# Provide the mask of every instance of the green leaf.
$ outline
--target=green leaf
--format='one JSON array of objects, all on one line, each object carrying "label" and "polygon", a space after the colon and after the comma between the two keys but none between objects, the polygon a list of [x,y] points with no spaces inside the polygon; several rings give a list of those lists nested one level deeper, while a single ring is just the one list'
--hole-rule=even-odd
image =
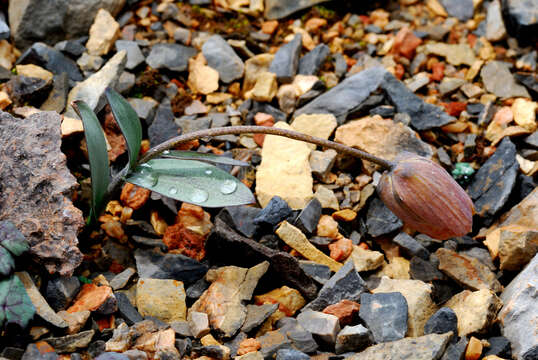
[{"label": "green leaf", "polygon": [[165,158],[170,158],[186,160],[195,160],[208,162],[212,163],[229,165],[238,166],[248,166],[249,163],[237,160],[223,156],[207,153],[202,153],[194,151],[166,150],[160,155]]},{"label": "green leaf", "polygon": [[24,329],[35,314],[35,308],[22,283],[17,276],[11,276],[10,278],[0,281],[0,328],[5,324],[17,324]]},{"label": "green leaf", "polygon": [[10,251],[13,255],[18,256],[29,250],[29,246],[28,242],[25,237],[16,227],[12,222],[8,221],[0,221],[0,244],[6,249]]},{"label": "green leaf", "polygon": [[99,215],[101,210],[109,182],[109,168],[107,148],[103,131],[97,118],[88,105],[81,101],[76,101],[74,108],[82,120],[87,144],[91,175],[92,195],[92,213],[95,218]]},{"label": "green leaf", "polygon": [[13,270],[15,266],[15,262],[13,257],[8,250],[3,247],[0,246],[0,275],[5,276],[9,275]]},{"label": "green leaf", "polygon": [[174,199],[206,207],[219,207],[240,205],[253,203],[255,199],[249,188],[232,175],[214,166],[198,161],[159,158],[153,159],[137,168],[127,176],[126,181],[153,191]]},{"label": "green leaf", "polygon": [[111,88],[107,88],[105,93],[113,114],[126,140],[129,154],[129,169],[133,169],[137,162],[140,150],[142,138],[142,129],[141,124],[136,112],[128,102],[118,93]]}]

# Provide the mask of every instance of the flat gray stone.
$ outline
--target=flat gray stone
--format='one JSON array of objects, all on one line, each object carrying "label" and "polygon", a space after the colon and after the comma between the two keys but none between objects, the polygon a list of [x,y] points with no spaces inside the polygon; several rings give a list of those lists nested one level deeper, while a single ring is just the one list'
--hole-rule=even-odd
[{"label": "flat gray stone", "polygon": [[400,292],[393,292],[391,293],[378,293],[374,294],[362,293],[360,301],[361,306],[359,312],[360,317],[371,331],[374,339],[376,343],[398,340],[404,338],[408,328],[408,308],[407,301]]},{"label": "flat gray stone", "polygon": [[219,73],[220,80],[225,83],[229,83],[242,77],[244,73],[244,64],[240,57],[235,52],[231,46],[226,41],[226,40],[219,35],[213,35],[207,40],[202,47],[202,52],[207,61],[208,66],[218,71]]},{"label": "flat gray stone", "polygon": [[278,304],[264,304],[262,305],[247,305],[247,313],[245,321],[242,326],[241,331],[247,333],[254,329],[261,324],[278,309]]},{"label": "flat gray stone", "polygon": [[137,43],[134,41],[120,40],[116,40],[115,44],[117,51],[125,50],[127,53],[127,62],[125,67],[130,70],[135,68],[139,65],[145,61],[145,58]]},{"label": "flat gray stone", "polygon": [[530,98],[529,94],[525,87],[516,83],[514,78],[508,67],[508,64],[500,61],[489,61],[481,68],[481,77],[486,89],[497,96],[502,98],[523,97]]},{"label": "flat gray stone", "polygon": [[298,315],[297,318],[298,323],[315,337],[327,344],[334,344],[336,341],[336,337],[340,330],[339,320],[336,316],[316,311],[306,310]]},{"label": "flat gray stone", "polygon": [[299,62],[299,58],[302,46],[302,34],[296,34],[292,40],[286,44],[282,45],[275,54],[268,71],[276,74],[277,80],[281,83],[291,83],[297,72]]},{"label": "flat gray stone", "polygon": [[164,68],[173,71],[177,71],[179,72],[187,70],[189,58],[197,54],[194,48],[177,44],[163,43],[157,43],[151,48],[151,52],[146,59],[146,63],[151,67],[155,69],[159,69]]},{"label": "flat gray stone", "polygon": [[347,352],[356,352],[361,351],[373,343],[373,338],[371,333],[368,329],[363,326],[359,324],[355,326],[346,326],[338,333],[336,341],[335,350],[336,354],[341,354]]},{"label": "flat gray stone", "polygon": [[292,1],[284,0],[265,0],[265,17],[269,19],[280,19],[285,17],[295,12],[315,5],[324,2],[328,0],[296,0]]}]

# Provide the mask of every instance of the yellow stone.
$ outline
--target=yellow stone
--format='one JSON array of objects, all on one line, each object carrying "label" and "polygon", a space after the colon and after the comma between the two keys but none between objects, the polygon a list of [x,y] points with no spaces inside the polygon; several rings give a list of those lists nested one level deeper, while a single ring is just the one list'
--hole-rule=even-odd
[{"label": "yellow stone", "polygon": [[356,212],[350,209],[342,209],[344,210],[337,211],[332,214],[332,217],[337,220],[348,222],[352,221],[356,218],[357,214]]},{"label": "yellow stone", "polygon": [[86,45],[89,54],[98,56],[105,55],[110,51],[120,34],[120,25],[108,11],[100,8],[89,31],[89,39]]},{"label": "yellow stone", "polygon": [[0,91],[0,110],[3,110],[13,103],[12,102],[7,93],[3,91]]},{"label": "yellow stone", "polygon": [[273,59],[275,55],[269,54],[260,54],[255,56],[254,56],[245,61],[245,74],[243,82],[243,93],[247,92],[254,88],[259,74],[268,70]]},{"label": "yellow stone", "polygon": [[[302,114],[293,120],[291,127],[295,130],[299,132],[324,139],[328,139],[333,132],[337,126],[337,122],[335,116],[332,114]],[[311,149],[315,149],[317,145],[311,144],[307,144]]]},{"label": "yellow stone", "polygon": [[427,0],[426,3],[427,7],[436,15],[438,16],[442,16],[447,17],[448,15],[443,7],[438,0]]},{"label": "yellow stone", "polygon": [[383,268],[375,274],[379,277],[386,276],[392,279],[410,279],[409,271],[410,269],[410,262],[406,259],[402,257],[393,257],[389,263],[384,263]]},{"label": "yellow stone", "polygon": [[26,64],[28,65],[16,65],[16,68],[17,74],[22,75],[27,77],[31,77],[38,78],[44,80],[48,82],[52,81],[53,77],[52,73],[46,70],[41,67],[31,64]]},{"label": "yellow stone", "polygon": [[484,61],[480,60],[476,60],[471,66],[468,71],[467,71],[465,76],[465,80],[470,81],[472,81],[478,74],[480,70],[484,63]]},{"label": "yellow stone", "polygon": [[341,263],[337,262],[319,250],[309,242],[305,235],[297,228],[284,220],[276,231],[276,233],[286,244],[294,249],[307,259],[329,267],[332,271],[336,272],[342,267]]},{"label": "yellow stone", "polygon": [[61,134],[63,137],[68,136],[74,133],[79,133],[84,131],[83,124],[81,120],[79,119],[73,118],[66,116],[64,116],[61,125]]},{"label": "yellow stone", "polygon": [[364,249],[361,247],[353,245],[353,249],[348,261],[353,261],[355,268],[358,272],[375,270],[384,264],[384,256],[381,252]]},{"label": "yellow stone", "polygon": [[205,64],[205,60],[202,54],[201,58],[200,56],[195,59],[189,59],[189,75],[187,83],[189,87],[193,92],[197,93],[208,94],[212,93],[218,89],[219,83],[219,73],[214,69],[206,65]]},{"label": "yellow stone", "polygon": [[258,77],[254,87],[250,92],[250,96],[253,100],[263,102],[269,102],[277,95],[278,86],[276,78],[276,74],[266,71],[261,73]]},{"label": "yellow stone", "polygon": [[168,323],[186,319],[186,305],[185,300],[186,296],[183,284],[181,281],[165,279],[139,279],[137,287],[136,303],[139,311],[142,316],[152,316]]},{"label": "yellow stone", "polygon": [[465,359],[468,360],[477,360],[479,359],[483,349],[483,346],[481,341],[473,336],[472,336],[469,341],[466,350],[465,355]]},{"label": "yellow stone", "polygon": [[532,132],[532,131],[536,130],[536,110],[538,106],[536,102],[523,98],[517,98],[512,105],[512,110],[515,122],[520,126]]}]

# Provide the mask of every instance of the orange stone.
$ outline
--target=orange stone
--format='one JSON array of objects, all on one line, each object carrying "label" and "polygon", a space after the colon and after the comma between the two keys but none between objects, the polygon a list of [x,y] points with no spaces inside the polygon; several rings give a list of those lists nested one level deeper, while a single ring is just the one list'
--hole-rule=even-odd
[{"label": "orange stone", "polygon": [[163,241],[169,250],[178,250],[173,252],[179,253],[197,260],[199,261],[205,257],[205,236],[202,236],[191,231],[181,224],[176,224],[167,227],[163,237]]},{"label": "orange stone", "polygon": [[458,117],[461,113],[463,111],[466,109],[467,103],[461,102],[451,102],[449,103],[443,103],[439,104],[442,105],[445,109],[448,114],[452,116]]},{"label": "orange stone", "polygon": [[471,337],[467,346],[467,348],[465,354],[465,360],[477,360],[480,358],[483,348],[483,346],[480,340],[474,337]]},{"label": "orange stone", "polygon": [[120,197],[120,199],[124,205],[136,210],[140,209],[147,201],[150,195],[151,191],[147,189],[142,188],[130,183],[126,183],[123,188]]},{"label": "orange stone", "polygon": [[350,209],[342,209],[344,210],[340,210],[333,213],[332,216],[335,220],[343,221],[347,222],[352,221],[356,218],[357,214],[356,212]]},{"label": "orange stone", "polygon": [[398,32],[395,38],[392,49],[393,52],[398,53],[407,58],[410,59],[414,56],[416,48],[422,43],[422,40],[415,35],[408,27],[404,27]]},{"label": "orange stone", "polygon": [[279,24],[280,23],[276,20],[272,20],[270,21],[265,21],[262,25],[261,31],[266,34],[272,35],[274,31],[275,31]]},{"label": "orange stone", "polygon": [[353,320],[353,316],[358,312],[360,308],[360,304],[353,301],[344,299],[344,300],[332,305],[327,306],[322,312],[328,314],[334,315],[334,316],[338,317],[341,327],[350,324]]},{"label": "orange stone", "polygon": [[238,357],[239,356],[244,355],[248,353],[257,351],[261,348],[261,344],[260,343],[257,339],[253,338],[246,338],[239,344],[239,348],[237,352]]},{"label": "orange stone", "polygon": [[443,79],[444,75],[445,64],[441,63],[438,62],[432,65],[432,74],[430,77],[430,79],[436,81],[440,81]]},{"label": "orange stone", "polygon": [[316,32],[322,27],[326,26],[327,24],[327,20],[322,18],[313,17],[308,20],[305,24],[305,30],[308,32]]},{"label": "orange stone", "polygon": [[66,310],[69,313],[73,313],[82,311],[86,310],[90,311],[94,311],[98,309],[112,294],[112,289],[107,286],[98,286],[94,284],[84,284],[81,289],[75,300],[74,304]]},{"label": "orange stone", "polygon": [[55,350],[51,345],[44,341],[39,341],[35,343],[35,344],[40,354],[43,354],[56,351]]},{"label": "orange stone", "polygon": [[330,252],[330,257],[336,261],[342,261],[348,258],[351,253],[353,249],[353,245],[351,239],[342,238],[328,245]]}]

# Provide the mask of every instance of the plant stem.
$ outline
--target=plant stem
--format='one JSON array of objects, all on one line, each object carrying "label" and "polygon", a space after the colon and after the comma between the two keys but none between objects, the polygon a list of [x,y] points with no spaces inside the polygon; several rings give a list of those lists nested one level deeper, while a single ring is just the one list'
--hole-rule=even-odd
[{"label": "plant stem", "polygon": [[[242,134],[255,133],[281,136],[317,145],[323,147],[333,149],[339,152],[363,159],[379,165],[384,169],[390,169],[394,166],[393,162],[380,158],[361,150],[357,149],[332,141],[304,134],[296,131],[272,127],[256,126],[230,126],[228,127],[223,127],[201,130],[181,135],[168,140],[148,150],[144,156],[138,161],[138,165],[146,162],[160,155],[163,151],[172,149],[180,144],[194,140],[204,138],[225,135],[238,135]],[[109,187],[109,191],[116,191],[122,181],[122,178],[126,175],[126,171],[120,171],[112,180]]]}]

